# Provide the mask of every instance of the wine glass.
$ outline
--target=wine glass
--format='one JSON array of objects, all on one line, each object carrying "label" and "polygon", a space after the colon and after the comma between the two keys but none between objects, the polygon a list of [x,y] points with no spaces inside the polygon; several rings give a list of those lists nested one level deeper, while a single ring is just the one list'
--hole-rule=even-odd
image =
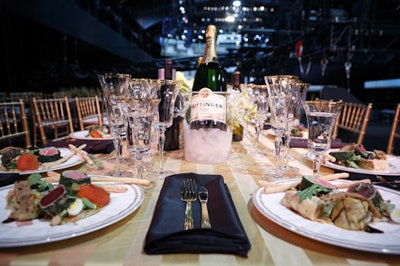
[{"label": "wine glass", "polygon": [[159,99],[143,98],[127,98],[121,102],[121,108],[127,121],[127,142],[126,140],[127,149],[131,152],[135,159],[136,165],[136,178],[143,178],[143,168],[142,159],[144,153],[150,150],[151,138],[152,124],[154,120],[154,115],[157,109],[159,103]]},{"label": "wine glass", "polygon": [[298,76],[286,75],[276,75],[272,76],[264,76],[268,92],[269,105],[271,114],[271,126],[273,127],[275,135],[275,163],[273,168],[268,170],[266,177],[270,179],[283,178],[287,159],[287,151],[284,144],[287,139],[287,133],[289,129],[289,124],[291,125],[290,119],[291,107],[293,103],[293,97],[294,87],[298,79]]},{"label": "wine glass", "polygon": [[175,80],[161,80],[161,85],[158,91],[158,97],[159,101],[158,110],[158,119],[155,123],[155,127],[157,128],[159,136],[159,170],[152,173],[158,176],[161,181],[168,175],[173,174],[173,172],[164,170],[163,167],[163,158],[165,139],[165,133],[166,129],[170,127],[173,122],[176,97],[179,92],[182,82]]},{"label": "wine glass", "polygon": [[125,91],[129,86],[129,83],[131,79],[131,74],[114,74],[108,73],[106,74],[98,75],[99,82],[101,86],[103,93],[103,98],[105,105],[108,123],[113,139],[113,143],[115,148],[116,154],[115,161],[117,165],[116,169],[106,174],[113,176],[130,176],[132,173],[128,171],[121,171],[122,153],[122,144],[121,146],[122,139],[121,135],[124,133],[126,121],[118,105],[118,101],[123,95]]},{"label": "wine glass", "polygon": [[255,148],[254,152],[249,153],[255,157],[261,157],[264,155],[259,152],[259,137],[260,133],[263,129],[264,123],[267,118],[268,110],[269,110],[268,106],[268,91],[266,85],[259,85],[253,84],[249,86],[251,91],[251,97],[256,107],[256,109],[251,119],[255,126]]},{"label": "wine glass", "polygon": [[313,155],[313,177],[318,178],[322,160],[322,156],[324,152],[330,148],[331,144],[331,138],[336,119],[342,107],[343,103],[342,101],[334,102],[336,101],[317,100],[319,101],[301,101],[305,109],[308,125],[308,148],[312,151]]}]

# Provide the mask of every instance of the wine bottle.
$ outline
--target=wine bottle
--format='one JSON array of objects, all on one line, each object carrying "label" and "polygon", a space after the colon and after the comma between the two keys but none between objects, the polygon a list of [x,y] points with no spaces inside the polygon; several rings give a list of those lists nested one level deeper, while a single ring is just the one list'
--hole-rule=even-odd
[{"label": "wine bottle", "polygon": [[[233,135],[232,140],[235,141],[241,141],[243,138],[243,126],[238,122],[240,121],[234,121],[233,123],[233,127],[232,131]],[[241,91],[240,84],[240,71],[235,71],[234,73],[233,71],[232,84],[232,90],[240,92]]]},{"label": "wine bottle", "polygon": [[225,74],[223,69],[219,63],[216,48],[216,35],[217,33],[215,25],[208,25],[206,33],[206,45],[204,54],[196,73],[192,90],[194,92],[190,106],[190,129],[211,128],[217,128],[226,132],[227,126],[226,115],[227,109],[226,96],[225,98],[226,87]]},{"label": "wine bottle", "polygon": [[[177,116],[173,118],[172,126],[166,129],[165,136],[164,151],[177,150],[179,149],[179,137],[180,125],[181,117]],[[171,60],[164,60],[164,69],[160,69],[158,73],[158,79],[173,80],[174,78],[174,72],[173,65]],[[166,116],[166,110],[163,110],[163,106],[159,106],[159,118],[161,122],[166,120],[165,114]],[[161,91],[165,88],[161,87]],[[175,103],[175,104],[179,101],[176,101]],[[176,96],[179,97],[179,95]]]}]

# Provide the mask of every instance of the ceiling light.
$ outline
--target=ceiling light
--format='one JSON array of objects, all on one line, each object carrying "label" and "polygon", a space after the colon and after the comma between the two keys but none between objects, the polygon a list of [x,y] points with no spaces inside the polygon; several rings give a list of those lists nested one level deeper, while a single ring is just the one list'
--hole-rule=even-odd
[{"label": "ceiling light", "polygon": [[226,22],[231,23],[235,22],[235,17],[232,15],[227,15],[225,19]]},{"label": "ceiling light", "polygon": [[237,7],[241,6],[241,1],[237,0],[233,1],[232,5],[235,7]]}]

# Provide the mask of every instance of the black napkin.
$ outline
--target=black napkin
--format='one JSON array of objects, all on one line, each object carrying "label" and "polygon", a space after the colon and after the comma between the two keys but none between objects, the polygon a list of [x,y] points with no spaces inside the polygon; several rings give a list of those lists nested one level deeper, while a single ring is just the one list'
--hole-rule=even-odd
[{"label": "black napkin", "polygon": [[[308,146],[308,139],[300,138],[291,138],[289,143],[289,147],[298,148],[307,148]],[[343,146],[350,145],[349,143],[343,142],[342,143],[341,139],[333,139],[331,142],[331,147],[332,149],[337,148],[342,148]]]},{"label": "black napkin", "polygon": [[[151,254],[182,253],[213,253],[236,254],[247,258],[247,253],[251,246],[245,231],[241,223],[227,187],[224,183],[221,175],[204,175],[189,173],[169,176],[165,179],[164,184],[159,196],[151,224],[146,236],[144,249],[146,253]],[[208,207],[212,229],[200,229],[201,215],[201,206],[198,200],[192,203],[193,216],[195,229],[183,231],[184,223],[185,204],[181,199],[180,187],[184,178],[195,178],[198,186],[205,186],[209,192]]]},{"label": "black napkin", "polygon": [[16,181],[21,177],[18,173],[1,173],[0,176],[0,187],[6,186],[12,184]]},{"label": "black napkin", "polygon": [[87,144],[87,146],[83,149],[87,152],[91,154],[103,153],[103,154],[112,152],[114,149],[113,141],[111,140],[76,140],[70,141],[66,140],[68,141],[54,141],[50,142],[45,145],[47,147],[54,146],[52,147],[63,148],[67,148],[69,144],[73,144],[77,147],[83,144]]}]

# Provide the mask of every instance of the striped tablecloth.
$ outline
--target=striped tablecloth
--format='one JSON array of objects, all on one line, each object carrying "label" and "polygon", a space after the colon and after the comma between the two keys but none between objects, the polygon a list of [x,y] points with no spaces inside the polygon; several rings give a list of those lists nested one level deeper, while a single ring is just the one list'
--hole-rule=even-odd
[{"label": "striped tablecloth", "polygon": [[[231,193],[233,200],[252,246],[247,258],[232,255],[210,254],[190,254],[148,255],[143,252],[144,241],[163,182],[158,180],[155,188],[146,191],[144,201],[139,209],[121,221],[105,228],[86,235],[57,242],[26,247],[0,249],[0,265],[286,265],[393,265],[400,264],[400,256],[377,254],[353,250],[329,245],[303,237],[285,229],[265,218],[254,206],[252,202],[252,194],[258,189],[257,182],[262,178],[265,168],[273,163],[273,140],[270,136],[262,135],[260,146],[262,150],[269,151],[268,156],[260,158],[249,157],[248,153],[254,146],[254,138],[246,138],[242,141],[233,143],[231,156],[228,162],[214,165],[196,164],[184,160],[184,150],[166,152],[164,168],[178,173],[193,172],[201,174],[221,174]],[[289,150],[292,157],[289,164],[299,168],[302,174],[311,175],[311,164],[305,156],[307,149],[299,148],[293,148]],[[114,154],[110,155],[94,155],[97,162],[101,162],[105,165],[105,169],[98,168],[99,164],[92,166],[84,164],[76,168],[88,173],[105,173],[110,166],[105,160]],[[154,149],[153,167],[150,171],[158,168],[158,156]],[[333,173],[332,169],[321,167],[321,175]]]}]

